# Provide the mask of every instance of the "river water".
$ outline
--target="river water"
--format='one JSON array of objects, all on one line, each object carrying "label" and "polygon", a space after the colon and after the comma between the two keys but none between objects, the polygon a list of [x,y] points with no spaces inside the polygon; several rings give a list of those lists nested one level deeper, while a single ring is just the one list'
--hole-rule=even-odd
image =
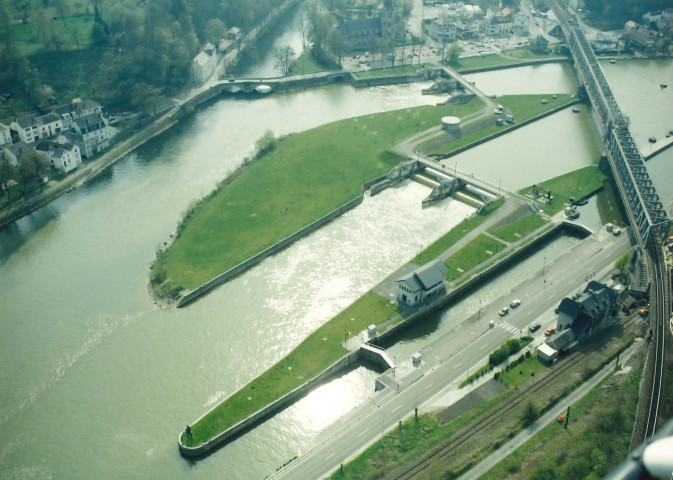
[{"label": "river water", "polygon": [[[428,189],[410,182],[370,199],[336,221],[183,309],[159,309],[147,294],[148,267],[158,246],[168,238],[189,202],[205,194],[238,165],[266,129],[282,135],[341,118],[435,102],[436,98],[420,95],[421,84],[357,90],[343,84],[255,100],[230,99],[217,102],[115,164],[94,181],[0,231],[0,362],[3,366],[0,376],[0,479],[139,478],[262,478],[307,446],[320,430],[368,396],[376,373],[362,367],[330,383],[201,462],[187,462],[179,456],[176,443],[179,432],[194,419],[273,364],[323,322],[382,280],[426,245],[471,213],[471,208],[452,200],[424,210],[419,207]],[[558,114],[543,129],[533,125],[518,130],[519,144],[512,144],[508,135],[496,140],[502,146],[481,158],[457,156],[458,166],[511,190],[596,161],[596,143],[586,131],[588,123],[585,113],[577,116]],[[509,80],[525,90],[529,75],[524,73]],[[572,148],[564,161],[552,156],[549,151]],[[548,68],[548,82],[558,82],[558,65]],[[512,275],[526,275],[531,263],[513,269]],[[527,158],[525,179],[517,165]],[[556,251],[570,247],[564,239]],[[531,90],[544,76],[531,81]],[[493,294],[508,286],[494,286]],[[616,69],[608,77],[623,75]]]}]

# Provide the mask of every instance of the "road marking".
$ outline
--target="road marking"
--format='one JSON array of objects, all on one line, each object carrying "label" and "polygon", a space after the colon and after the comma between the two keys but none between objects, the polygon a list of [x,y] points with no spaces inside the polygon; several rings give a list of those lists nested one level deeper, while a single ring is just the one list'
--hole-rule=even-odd
[{"label": "road marking", "polygon": [[336,452],[334,452],[332,453],[325,458],[325,460],[328,460],[335,455]]},{"label": "road marking", "polygon": [[556,297],[557,296],[553,294],[549,296],[548,299],[552,299]]},{"label": "road marking", "polygon": [[363,435],[368,431],[369,431],[369,428],[364,429],[361,433],[360,433],[356,436],[361,437]]},{"label": "road marking", "polygon": [[479,350],[484,350],[482,349],[486,348],[486,344],[483,344],[480,348],[479,346]]},{"label": "road marking", "polygon": [[393,413],[402,407],[400,406],[402,405],[399,405],[393,409],[391,413]]},{"label": "road marking", "polygon": [[430,389],[428,388],[432,387],[433,383],[428,384],[425,388],[425,390]]}]

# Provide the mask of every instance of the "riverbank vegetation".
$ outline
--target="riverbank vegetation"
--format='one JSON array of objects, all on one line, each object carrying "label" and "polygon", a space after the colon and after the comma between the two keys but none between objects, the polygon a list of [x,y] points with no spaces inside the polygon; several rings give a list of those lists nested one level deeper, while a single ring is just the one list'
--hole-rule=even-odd
[{"label": "riverbank vegetation", "polygon": [[186,446],[200,445],[261,409],[272,403],[316,376],[343,357],[348,351],[343,346],[343,342],[348,338],[359,333],[372,323],[380,323],[397,312],[397,305],[389,302],[376,294],[369,292],[356,301],[335,317],[316,330],[286,356],[255,379],[229,397],[192,426],[192,435],[189,439],[183,435],[182,441]]},{"label": "riverbank vegetation", "polygon": [[388,172],[401,158],[388,152],[391,145],[419,131],[439,124],[441,117],[447,115],[466,115],[483,107],[482,100],[474,99],[465,105],[436,107],[425,106],[375,114],[339,121],[280,139],[275,149],[261,158],[209,199],[168,249],[166,269],[170,289],[193,289],[258,253],[360,195],[364,183]]}]

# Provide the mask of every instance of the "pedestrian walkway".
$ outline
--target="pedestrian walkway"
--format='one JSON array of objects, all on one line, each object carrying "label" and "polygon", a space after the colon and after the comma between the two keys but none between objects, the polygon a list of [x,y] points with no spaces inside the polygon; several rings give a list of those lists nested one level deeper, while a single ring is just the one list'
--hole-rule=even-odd
[{"label": "pedestrian walkway", "polygon": [[[614,363],[611,362],[546,413],[512,439],[464,474],[457,480],[476,480],[486,473],[548,425],[557,419],[559,415],[563,414],[569,406],[571,407],[588,393],[615,370]],[[635,342],[620,357],[623,366],[637,350],[642,346],[643,342]]]}]

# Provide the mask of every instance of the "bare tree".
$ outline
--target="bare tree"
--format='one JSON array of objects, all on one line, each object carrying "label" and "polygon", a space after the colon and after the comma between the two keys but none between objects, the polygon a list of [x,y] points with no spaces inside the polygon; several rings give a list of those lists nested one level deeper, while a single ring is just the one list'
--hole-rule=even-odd
[{"label": "bare tree", "polygon": [[273,49],[274,63],[274,68],[280,72],[283,77],[289,74],[294,62],[294,57],[295,53],[293,49],[288,46]]},{"label": "bare tree", "polygon": [[303,12],[299,18],[298,28],[301,42],[302,46],[302,50],[306,49],[310,32],[310,24],[306,18]]}]

